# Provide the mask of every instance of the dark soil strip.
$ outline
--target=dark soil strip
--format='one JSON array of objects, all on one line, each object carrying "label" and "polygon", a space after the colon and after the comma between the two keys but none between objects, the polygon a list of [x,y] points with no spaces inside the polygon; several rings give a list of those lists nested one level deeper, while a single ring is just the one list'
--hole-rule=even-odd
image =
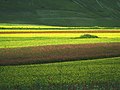
[{"label": "dark soil strip", "polygon": [[0,49],[0,65],[11,65],[24,64],[41,63],[49,63],[53,62],[70,61],[76,60],[91,59],[99,58],[110,57],[119,57],[120,55],[120,43],[99,43],[97,44],[85,44],[69,45],[56,45],[44,46],[30,47],[16,48],[12,48]]},{"label": "dark soil strip", "polygon": [[16,34],[20,33],[23,34],[21,33],[25,34],[29,33],[27,34],[32,33],[120,33],[120,31],[118,30],[113,30],[115,31],[111,30],[108,30],[104,31],[100,30],[102,31],[98,30],[90,31],[91,30],[87,31],[83,31],[75,30],[77,31],[73,30],[75,31],[71,31],[67,30],[69,31],[18,31],[4,32],[0,32],[0,34]]}]

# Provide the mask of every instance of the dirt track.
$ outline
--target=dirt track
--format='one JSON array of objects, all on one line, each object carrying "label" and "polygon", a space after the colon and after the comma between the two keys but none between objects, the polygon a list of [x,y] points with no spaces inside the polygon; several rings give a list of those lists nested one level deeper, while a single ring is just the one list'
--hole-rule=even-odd
[{"label": "dirt track", "polygon": [[0,49],[0,65],[4,65],[21,64],[38,63],[46,63],[50,62],[67,61],[73,60],[90,59],[98,58],[111,57],[116,57],[120,56],[120,43],[112,43],[110,44],[100,43],[98,44],[85,44],[69,45],[57,45],[45,46],[31,47],[15,48],[4,49]]},{"label": "dirt track", "polygon": [[21,33],[25,34],[34,33],[45,33],[43,34],[48,33],[120,33],[120,30],[113,30],[115,31],[111,30],[88,30],[84,31],[76,30],[70,30],[66,31],[68,30],[63,31],[65,30],[61,30],[55,31],[57,30],[53,31],[36,31],[38,30],[34,31],[17,31],[16,29],[16,31],[2,32],[0,32],[0,34],[16,34]]}]

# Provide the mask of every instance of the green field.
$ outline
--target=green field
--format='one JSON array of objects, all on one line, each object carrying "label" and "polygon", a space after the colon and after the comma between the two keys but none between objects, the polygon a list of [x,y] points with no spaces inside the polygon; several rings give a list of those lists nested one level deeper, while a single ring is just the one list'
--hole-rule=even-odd
[{"label": "green field", "polygon": [[10,1],[8,0],[0,0],[0,22],[3,23],[11,23],[20,24],[18,23],[25,24],[31,24],[42,25],[46,25],[65,26],[114,26],[119,27],[120,25],[120,10],[119,12],[120,5],[120,1],[118,0],[96,0],[90,0],[92,1],[84,0],[53,0],[52,2],[49,0],[23,0],[19,1],[15,0]]},{"label": "green field", "polygon": [[[91,59],[85,60],[66,62],[53,63],[41,64],[19,65],[11,66],[0,66],[0,89],[3,90],[85,90],[115,90],[119,90],[120,86],[120,73],[119,68],[120,70],[120,57],[115,57],[111,58],[95,59],[89,60]],[[70,33],[68,32],[73,30],[83,31],[91,31],[89,30],[97,31],[95,30],[101,31],[105,31],[109,30],[112,31],[116,30],[119,31],[120,29],[118,28],[106,28],[102,27],[95,29],[89,28],[85,29],[85,27],[76,28],[74,27],[69,28],[65,27],[47,26],[35,26],[29,25],[31,26],[18,25],[18,26],[13,24],[13,25],[4,24],[0,26],[1,30],[0,31],[0,48],[17,48],[21,47],[38,46],[55,45],[74,44],[80,44],[101,43],[120,43],[120,33]],[[67,31],[67,33],[32,33],[35,31],[40,31],[38,32],[45,31]],[[79,38],[80,36],[85,34],[89,34],[98,36],[100,38]],[[13,33],[9,34],[9,32],[20,32],[32,32],[30,33]],[[38,30],[35,29],[38,28]]]},{"label": "green field", "polygon": [[[120,88],[120,46],[120,0],[0,0],[0,62],[0,90],[119,90]],[[80,38],[80,36],[85,34],[98,36],[98,38]],[[44,64],[41,62],[46,62]]]},{"label": "green field", "polygon": [[85,33],[82,34],[82,33],[73,34],[75,33],[71,34],[72,33],[63,34],[57,34],[53,33],[55,34],[0,34],[0,48],[5,48],[20,47],[35,46],[51,45],[69,44],[78,44],[93,43],[105,43],[120,42],[120,33],[104,33],[98,34],[100,33],[93,34],[91,35],[96,35],[100,37],[101,38],[87,39],[82,39],[77,37],[79,37]]},{"label": "green field", "polygon": [[[70,33],[70,31],[102,31],[108,31],[106,30],[113,31],[119,31],[120,29],[118,28],[119,29],[114,28],[114,27],[110,29],[106,29],[106,27],[98,27],[98,29],[91,29],[92,27],[89,29],[89,27],[84,27],[80,29],[77,28],[79,27],[75,27],[67,28],[69,27],[51,26],[45,26],[29,25],[28,26],[20,24],[1,24],[0,27],[8,28],[10,29],[1,29],[0,32],[0,48],[8,48],[19,47],[36,46],[52,45],[69,44],[77,44],[94,43],[105,43],[120,42],[120,33],[88,33]],[[78,38],[82,35],[83,35],[86,34],[96,35],[100,38],[88,39],[84,39]],[[53,32],[51,31],[64,31],[68,33],[47,33],[48,31]],[[16,32],[14,33],[8,34],[6,34],[10,32]],[[35,30],[36,28],[37,28],[41,30]],[[21,27],[21,29],[23,28],[25,30],[20,30]],[[34,32],[39,32],[37,33],[32,33]],[[38,33],[40,32],[45,32],[43,33]],[[27,32],[25,33],[21,33],[22,32]],[[28,29],[29,27],[30,29],[30,30]],[[20,32],[20,33],[16,33],[18,32]],[[11,29],[13,28],[14,30]],[[39,28],[43,28],[41,29]],[[14,29],[15,28],[17,29]],[[55,30],[54,29],[55,27]],[[86,28],[88,29],[85,29]],[[44,30],[45,29],[47,30]]]},{"label": "green field", "polygon": [[[120,42],[120,36],[119,32],[118,34],[108,34],[108,37],[107,34],[98,34],[96,35],[101,36],[100,38],[90,39],[80,39],[76,37],[81,37],[79,36],[84,34],[26,34],[28,35],[24,34],[18,34],[10,35],[12,34],[8,35],[9,34],[5,35],[0,35],[0,48],[7,48],[20,47],[35,46],[51,45],[69,44],[78,44],[93,43],[105,43]],[[92,34],[95,35],[97,34]]]},{"label": "green field", "polygon": [[71,27],[67,26],[57,26],[47,25],[43,25],[29,24],[19,24],[5,23],[0,23],[0,32],[5,30],[8,31],[14,30],[15,31],[20,31],[18,30],[23,31],[21,30],[26,31],[24,30],[28,31],[29,30],[30,31],[39,30],[43,31],[41,30],[47,30],[45,31],[50,30],[48,31],[53,30],[110,30],[108,29],[113,30],[120,30],[120,27],[111,27],[103,26],[105,27],[101,26],[91,26],[93,27],[85,26],[86,27],[80,26],[76,27],[72,26]]},{"label": "green field", "polygon": [[29,24],[21,23],[16,24],[18,23],[6,23],[0,22],[0,30],[13,29],[20,30],[24,29],[22,30],[36,30],[36,29],[40,30],[44,29],[42,30],[53,30],[51,29],[55,30],[53,29],[60,30],[65,30],[63,29],[67,30],[68,28],[68,30],[75,29],[73,30],[78,29],[86,30],[91,29],[91,30],[95,29],[94,30],[96,29],[99,30],[97,29],[102,30],[110,30],[108,29],[112,30],[116,30],[120,29],[120,27],[118,26],[113,26],[115,27],[111,26],[76,26],[78,27],[74,26],[67,26],[53,25],[45,25],[39,24],[41,25],[37,24],[31,24],[27,23]]},{"label": "green field", "polygon": [[[17,41],[12,41],[14,40],[10,41],[1,41],[0,46],[0,48],[6,48],[21,47],[34,46],[38,46],[51,45],[66,44],[78,44],[93,43],[100,43],[101,41],[101,43],[105,42],[108,43],[115,42],[119,42],[120,41],[117,37],[117,39],[93,39],[95,40],[91,39],[86,39],[88,40],[84,39],[80,40],[64,39],[65,38],[61,39],[44,39],[44,37],[41,41],[41,37],[39,41],[37,40],[40,38],[34,39],[36,38],[31,38],[36,40],[28,40],[25,38],[23,38],[22,42],[21,39],[17,38],[14,39],[17,39]],[[30,37],[29,39],[31,39]]]},{"label": "green field", "polygon": [[65,62],[61,63],[40,64],[29,65],[11,66],[0,66],[0,89],[3,90],[16,90],[14,89],[21,90],[63,90],[68,90],[66,89],[75,90],[83,90],[83,88],[85,88],[91,90],[119,90],[120,86],[120,66],[119,68],[120,62],[120,57],[116,58],[97,59],[84,61]]}]

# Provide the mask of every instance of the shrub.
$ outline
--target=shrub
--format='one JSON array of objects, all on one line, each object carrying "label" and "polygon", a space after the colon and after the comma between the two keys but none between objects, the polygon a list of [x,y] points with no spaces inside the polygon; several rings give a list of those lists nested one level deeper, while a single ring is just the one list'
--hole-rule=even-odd
[{"label": "shrub", "polygon": [[95,35],[85,34],[83,35],[81,35],[80,38],[99,38],[99,37]]}]

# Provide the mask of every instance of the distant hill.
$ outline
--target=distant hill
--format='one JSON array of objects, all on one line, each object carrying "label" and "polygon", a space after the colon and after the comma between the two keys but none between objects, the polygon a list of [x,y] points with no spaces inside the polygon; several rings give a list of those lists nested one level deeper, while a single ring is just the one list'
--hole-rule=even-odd
[{"label": "distant hill", "polygon": [[0,0],[0,23],[13,23],[32,24],[45,25],[49,25],[66,26],[120,26],[120,0]]}]

